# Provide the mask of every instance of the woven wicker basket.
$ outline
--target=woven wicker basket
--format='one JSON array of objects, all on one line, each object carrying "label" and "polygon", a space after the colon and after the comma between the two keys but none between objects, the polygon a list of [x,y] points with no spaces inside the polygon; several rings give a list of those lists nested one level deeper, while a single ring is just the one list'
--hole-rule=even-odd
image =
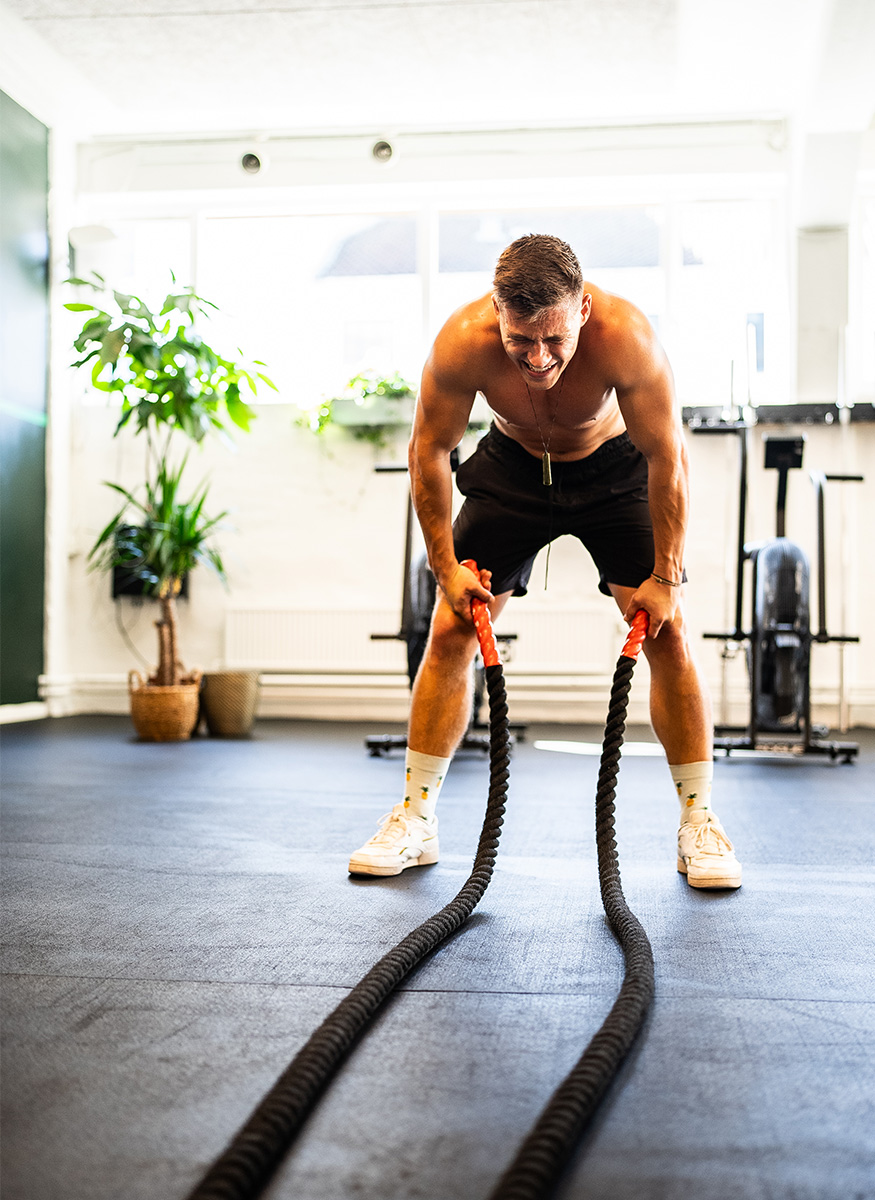
[{"label": "woven wicker basket", "polygon": [[225,737],[245,737],[251,734],[259,693],[259,673],[255,671],[225,671],[205,673],[201,697],[202,712],[211,735]]},{"label": "woven wicker basket", "polygon": [[136,671],[130,671],[129,676],[129,689],[132,721],[140,740],[160,742],[186,740],[191,737],[198,719],[201,672],[193,672],[177,686],[159,686],[149,683]]}]

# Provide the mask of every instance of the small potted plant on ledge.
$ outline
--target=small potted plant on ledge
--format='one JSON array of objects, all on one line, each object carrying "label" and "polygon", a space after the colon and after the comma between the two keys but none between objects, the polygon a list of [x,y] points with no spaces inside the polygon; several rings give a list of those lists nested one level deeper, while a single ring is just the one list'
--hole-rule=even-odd
[{"label": "small potted plant on ledge", "polygon": [[319,434],[329,425],[333,424],[349,429],[354,437],[384,446],[391,431],[400,427],[410,427],[413,419],[415,400],[415,388],[399,372],[383,375],[375,371],[367,371],[354,376],[348,383],[342,395],[324,401],[308,412],[302,423]]},{"label": "small potted plant on ledge", "polygon": [[242,385],[255,397],[259,380],[274,388],[267,376],[253,368],[222,357],[204,341],[195,324],[216,307],[196,295],[190,287],[167,296],[159,312],[155,313],[138,297],[110,290],[98,274],[91,280],[74,279],[69,282],[96,292],[103,304],[71,302],[64,307],[88,315],[73,347],[83,356],[71,365],[78,369],[90,362],[93,387],[121,396],[121,414],[113,436],[130,424],[146,438],[146,476],[139,492],[115,483],[108,484],[125,501],[96,540],[89,557],[93,568],[108,570],[123,566],[128,577],[142,581],[144,593],[156,597],[162,610],[158,622],[158,667],[147,680],[133,670],[129,676],[132,720],[140,736],[149,741],[187,740],[197,724],[201,672],[185,672],[179,661],[176,603],[185,576],[198,564],[207,564],[225,581],[224,566],[212,539],[226,513],[211,517],[204,511],[209,486],[201,483],[186,499],[182,482],[189,455],[173,455],[177,435],[199,444],[210,431],[227,433],[226,419],[246,431],[255,414],[241,396]]}]

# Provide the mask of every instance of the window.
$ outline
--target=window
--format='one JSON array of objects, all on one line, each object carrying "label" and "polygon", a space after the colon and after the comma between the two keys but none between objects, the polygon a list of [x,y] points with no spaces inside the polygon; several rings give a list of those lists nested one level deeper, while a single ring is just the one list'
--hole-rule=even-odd
[{"label": "window", "polygon": [[218,305],[220,312],[215,318],[217,344],[241,345],[245,354],[263,359],[283,401],[309,407],[321,397],[336,395],[353,375],[363,370],[400,371],[416,380],[421,369],[421,286],[416,270],[415,220],[410,216],[308,215],[301,216],[208,218],[199,239],[198,291]]},{"label": "window", "polygon": [[786,256],[774,206],[766,201],[740,201],[681,204],[676,212],[680,265],[672,272],[670,326],[665,337],[679,392],[685,405],[715,405],[790,402],[790,311]]},{"label": "window", "polygon": [[850,231],[851,240],[849,289],[850,293],[849,322],[847,349],[847,376],[846,385],[847,399],[853,402],[875,404],[875,194],[860,196],[854,222]]},{"label": "window", "polygon": [[[670,356],[681,404],[688,406],[791,402],[791,316],[784,211],[777,198],[613,204],[467,207],[461,184],[456,208],[446,199],[438,210],[419,193],[406,211],[379,211],[362,202],[359,212],[188,213],[184,218],[125,220],[116,223],[115,264],[98,265],[112,282],[162,293],[173,269],[180,285],[190,282],[196,262],[198,292],[219,306],[211,331],[213,343],[264,361],[280,393],[262,393],[260,400],[292,402],[306,408],[340,391],[350,377],[362,370],[396,371],[416,381],[433,336],[455,308],[489,290],[496,257],[516,237],[531,232],[554,232],[575,247],[586,279],[630,300],[647,315]],[[861,226],[864,243],[875,223],[871,199]],[[875,357],[875,345],[866,345],[857,358]],[[558,188],[544,185],[552,202]]]},{"label": "window", "polygon": [[434,313],[442,320],[456,307],[490,290],[495,262],[502,249],[517,238],[530,233],[550,233],[568,242],[576,252],[585,277],[634,301],[657,323],[663,304],[663,275],[660,263],[660,211],[642,208],[619,207],[610,209],[568,209],[467,213],[442,213],[439,220],[439,267],[435,287]]}]

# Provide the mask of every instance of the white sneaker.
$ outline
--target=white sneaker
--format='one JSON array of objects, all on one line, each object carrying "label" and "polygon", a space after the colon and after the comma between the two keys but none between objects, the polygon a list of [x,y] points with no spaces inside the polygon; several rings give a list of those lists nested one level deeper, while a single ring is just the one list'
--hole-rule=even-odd
[{"label": "white sneaker", "polygon": [[438,861],[439,853],[437,816],[427,822],[417,816],[408,816],[403,805],[398,803],[391,812],[380,819],[380,827],[377,833],[352,855],[348,868],[350,873],[383,876],[397,875],[408,867],[431,864]]},{"label": "white sneaker", "polygon": [[692,809],[687,819],[680,827],[678,834],[677,870],[686,875],[689,885],[699,888],[738,888],[741,883],[742,868],[733,851],[733,847],[716,815],[708,809]]}]

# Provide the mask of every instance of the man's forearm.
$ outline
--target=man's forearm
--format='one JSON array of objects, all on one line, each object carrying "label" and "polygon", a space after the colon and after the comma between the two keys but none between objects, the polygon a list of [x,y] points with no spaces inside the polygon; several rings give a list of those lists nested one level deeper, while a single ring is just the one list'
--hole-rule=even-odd
[{"label": "man's forearm", "polygon": [[648,492],[654,538],[654,572],[666,579],[680,582],[684,566],[684,552],[688,515],[688,488],[686,463],[675,459],[649,459],[648,464]]},{"label": "man's forearm", "polygon": [[422,531],[430,566],[439,584],[456,568],[457,562],[453,546],[452,525],[452,476],[449,454],[419,454],[412,445],[409,461],[412,500]]}]

